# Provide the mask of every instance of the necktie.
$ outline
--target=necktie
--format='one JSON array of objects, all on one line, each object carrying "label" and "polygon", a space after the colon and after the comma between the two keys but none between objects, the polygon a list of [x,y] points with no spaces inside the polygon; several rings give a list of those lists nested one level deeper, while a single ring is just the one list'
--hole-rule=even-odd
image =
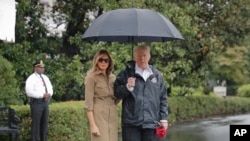
[{"label": "necktie", "polygon": [[48,93],[48,92],[45,81],[44,80],[41,74],[40,75],[40,76],[42,80],[45,87],[45,92]]}]

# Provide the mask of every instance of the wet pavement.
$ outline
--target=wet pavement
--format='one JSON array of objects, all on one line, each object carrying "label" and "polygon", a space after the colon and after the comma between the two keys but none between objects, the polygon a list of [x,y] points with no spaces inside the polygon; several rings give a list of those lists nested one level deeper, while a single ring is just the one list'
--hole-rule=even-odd
[{"label": "wet pavement", "polygon": [[166,139],[162,140],[163,141],[229,141],[229,137],[230,125],[233,124],[245,124],[250,125],[250,114],[245,114],[243,115],[238,115],[218,117],[209,118],[196,120],[191,122],[187,122],[177,123],[169,127]]}]

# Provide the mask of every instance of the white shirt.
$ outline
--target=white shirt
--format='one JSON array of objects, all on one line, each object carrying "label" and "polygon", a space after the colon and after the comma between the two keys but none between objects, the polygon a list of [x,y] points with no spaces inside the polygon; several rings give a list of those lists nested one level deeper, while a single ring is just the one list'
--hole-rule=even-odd
[{"label": "white shirt", "polygon": [[[135,73],[136,73],[143,77],[143,78],[145,82],[149,76],[153,74],[153,73],[150,67],[149,66],[143,71],[141,68],[140,69],[136,63],[135,68]],[[128,86],[127,84],[127,89],[132,92],[134,89],[134,87],[128,87]]]},{"label": "white shirt", "polygon": [[146,81],[149,76],[153,74],[153,73],[150,67],[149,66],[144,70],[141,69],[141,67],[140,69],[136,63],[135,68],[135,73],[136,73],[143,77],[144,80]]},{"label": "white shirt", "polygon": [[[42,80],[42,79],[38,73],[34,73],[30,75],[27,79],[25,85],[25,90],[28,96],[28,97],[35,98],[43,98],[43,96],[46,92],[45,91],[45,86]],[[46,75],[42,74],[42,76],[45,82],[47,89],[48,92],[52,97],[53,93],[53,88],[51,83],[49,79]]]}]

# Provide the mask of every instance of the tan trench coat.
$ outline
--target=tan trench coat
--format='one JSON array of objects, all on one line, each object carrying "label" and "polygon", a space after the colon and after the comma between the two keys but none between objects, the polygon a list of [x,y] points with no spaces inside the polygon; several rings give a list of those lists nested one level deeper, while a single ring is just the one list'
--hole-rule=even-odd
[{"label": "tan trench coat", "polygon": [[91,134],[91,141],[118,141],[118,118],[117,107],[115,103],[114,90],[113,90],[115,78],[115,75],[111,74],[108,79],[101,73],[94,74],[92,73],[88,73],[85,79],[85,109],[88,110],[93,110],[94,119],[100,131],[101,136],[97,137]]}]

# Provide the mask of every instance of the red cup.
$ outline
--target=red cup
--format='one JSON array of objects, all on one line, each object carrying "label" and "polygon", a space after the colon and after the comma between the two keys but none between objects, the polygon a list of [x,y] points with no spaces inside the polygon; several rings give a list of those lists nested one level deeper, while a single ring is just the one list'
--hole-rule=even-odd
[{"label": "red cup", "polygon": [[167,133],[167,131],[164,127],[160,126],[159,125],[156,129],[156,134],[159,139],[160,137],[160,139],[165,137]]}]

